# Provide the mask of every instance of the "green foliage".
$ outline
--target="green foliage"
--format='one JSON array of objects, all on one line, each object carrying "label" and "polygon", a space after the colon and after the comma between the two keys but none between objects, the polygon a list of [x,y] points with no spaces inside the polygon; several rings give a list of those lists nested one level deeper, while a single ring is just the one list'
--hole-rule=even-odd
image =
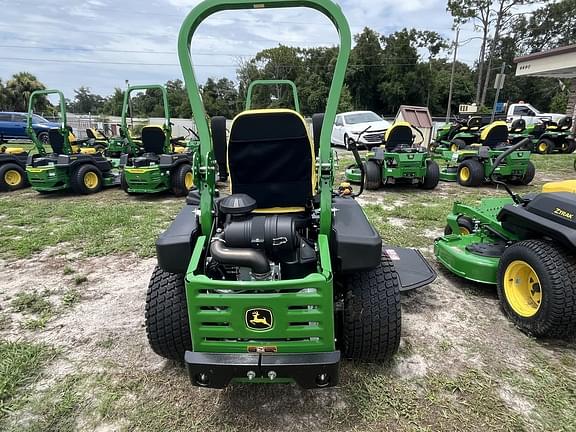
[{"label": "green foliage", "polygon": [[569,98],[568,92],[564,91],[558,91],[553,97],[551,101],[549,111],[553,113],[565,113],[566,111]]},{"label": "green foliage", "polygon": [[74,90],[75,96],[73,101],[69,104],[68,109],[74,113],[85,114],[91,113],[94,114],[102,112],[102,110],[106,102],[105,98],[99,95],[93,94],[88,87],[81,86],[80,88]]},{"label": "green foliage", "polygon": [[[0,80],[0,110],[24,112],[28,110],[28,103],[30,96],[33,91],[46,89],[45,85],[38,80],[35,75],[27,72],[20,72],[15,74],[3,86]],[[52,106],[46,97],[43,96],[36,99],[35,112],[48,113],[52,114],[53,110]]]},{"label": "green foliage", "polygon": [[204,86],[201,87],[201,93],[207,115],[211,117],[214,116],[224,116],[228,118],[232,118],[238,110],[237,104],[238,100],[238,93],[232,81],[226,78],[221,78],[220,80],[216,81],[211,78],[209,78]]}]

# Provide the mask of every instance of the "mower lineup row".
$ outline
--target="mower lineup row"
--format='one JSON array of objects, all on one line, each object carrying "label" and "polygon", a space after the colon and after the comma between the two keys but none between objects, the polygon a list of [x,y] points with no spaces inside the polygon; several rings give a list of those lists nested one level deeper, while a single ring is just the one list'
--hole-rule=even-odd
[{"label": "mower lineup row", "polygon": [[[405,182],[432,190],[442,177],[468,183],[477,186],[479,178],[504,186],[511,198],[485,201],[477,208],[456,203],[443,236],[435,241],[435,256],[449,271],[469,280],[497,285],[500,302],[506,314],[520,329],[536,336],[561,336],[575,334],[576,324],[576,181],[548,186],[544,193],[520,197],[511,191],[507,183],[529,183],[533,174],[527,137],[512,145],[499,123],[488,126],[461,149],[440,145],[433,151],[415,148],[413,127],[406,123],[396,123],[386,132],[383,145],[362,158],[355,144],[350,146],[356,164],[345,171],[348,179],[361,184],[356,194],[348,183],[334,188],[335,158],[330,141],[351,50],[351,29],[339,6],[330,0],[204,0],[186,16],[178,37],[178,54],[197,130],[197,137],[182,147],[172,139],[167,97],[163,90],[166,123],[144,128],[139,142],[130,136],[125,119],[130,89],[125,94],[121,138],[104,144],[105,151],[78,144],[78,152],[73,152],[61,96],[62,121],[54,154],[47,154],[31,132],[38,154],[26,156],[25,169],[34,188],[47,181],[80,190],[98,182],[120,183],[127,193],[151,193],[170,188],[177,194],[187,194],[186,205],[156,243],[157,264],[147,289],[145,326],[150,347],[160,356],[185,363],[193,385],[219,389],[236,382],[267,383],[295,382],[304,388],[327,388],[338,384],[340,360],[384,361],[398,352],[401,334],[401,293],[433,283],[437,274],[418,251],[386,245],[356,199],[366,189],[375,189],[388,183]],[[335,26],[341,42],[324,114],[313,115],[311,132],[302,116],[296,87],[288,81],[256,82],[249,88],[246,109],[235,118],[228,134],[224,117],[207,118],[191,58],[191,40],[203,20],[224,10],[308,7],[325,14]],[[294,109],[252,109],[253,90],[259,85],[287,85],[293,88]],[[229,180],[229,196],[218,193],[215,180]]]},{"label": "mower lineup row", "polygon": [[[196,140],[185,141],[183,137],[173,138],[166,89],[159,85],[131,86],[125,91],[120,136],[109,138],[99,131],[87,129],[87,140],[77,140],[67,123],[64,96],[59,90],[43,90],[34,92],[30,95],[27,129],[27,133],[32,141],[35,151],[30,153],[22,147],[2,147],[0,154],[0,189],[6,191],[15,190],[29,185],[41,194],[64,190],[70,190],[78,194],[91,194],[101,191],[104,187],[119,186],[129,194],[146,194],[170,191],[177,196],[186,196],[193,186],[192,169]],[[142,136],[137,139],[132,136],[127,124],[128,105],[131,92],[155,89],[162,91],[165,121],[163,126],[145,126],[142,130]],[[49,130],[47,143],[39,138],[33,128],[31,122],[34,105],[40,96],[57,95],[59,99],[61,124],[59,128]],[[50,151],[46,150],[49,143]]]}]

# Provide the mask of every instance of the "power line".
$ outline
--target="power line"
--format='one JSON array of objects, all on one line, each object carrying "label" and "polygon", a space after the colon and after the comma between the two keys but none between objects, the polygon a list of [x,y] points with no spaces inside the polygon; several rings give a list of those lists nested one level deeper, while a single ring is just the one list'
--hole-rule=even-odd
[{"label": "power line", "polygon": [[[179,67],[181,64],[173,63],[152,63],[130,62],[93,61],[89,60],[77,60],[55,59],[31,58],[0,57],[0,60],[17,61],[47,62],[54,63],[66,63],[97,64],[120,65],[143,66],[158,66]],[[390,62],[382,64],[354,64],[349,66],[354,67],[375,67],[373,68],[391,66],[415,66],[421,63],[395,63]],[[238,67],[238,65],[224,64],[206,64],[194,63],[193,67]],[[286,68],[304,68],[308,65],[278,64],[274,66]],[[333,69],[334,65],[325,65],[315,64],[314,67]]]}]

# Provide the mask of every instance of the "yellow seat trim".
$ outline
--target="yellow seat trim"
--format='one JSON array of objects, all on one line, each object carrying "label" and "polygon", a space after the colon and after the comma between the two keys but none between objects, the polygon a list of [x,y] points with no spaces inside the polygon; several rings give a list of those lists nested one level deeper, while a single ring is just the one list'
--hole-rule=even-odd
[{"label": "yellow seat trim", "polygon": [[482,130],[480,137],[480,141],[485,141],[488,135],[495,127],[504,126],[508,129],[507,123],[504,121],[495,121]]},{"label": "yellow seat trim", "polygon": [[80,148],[80,153],[83,154],[95,154],[97,153],[95,148],[90,147],[86,147],[84,148]]},{"label": "yellow seat trim", "polygon": [[[317,182],[316,169],[316,157],[314,143],[305,119],[299,112],[288,109],[257,109],[255,110],[249,110],[239,113],[233,120],[230,131],[233,131],[235,122],[240,118],[246,116],[268,114],[288,113],[298,116],[301,120],[307,133],[308,140],[312,156],[312,173],[311,177],[312,181],[312,187],[313,195],[316,191]],[[280,213],[297,213],[305,211],[305,208],[295,207],[285,207],[287,208],[277,207],[279,208],[258,209],[253,212],[258,213],[269,214]],[[227,144],[226,155],[227,171],[231,173],[229,164],[228,151],[228,146]],[[229,175],[229,187],[231,192],[233,193],[232,175]]]},{"label": "yellow seat trim", "polygon": [[395,122],[390,128],[388,128],[385,134],[384,139],[385,142],[388,141],[389,136],[395,127],[401,126],[404,127],[406,126],[411,128],[411,124],[409,122],[403,121],[397,121],[399,122]]},{"label": "yellow seat trim", "polygon": [[276,208],[258,209],[253,211],[255,212],[252,213],[263,214],[280,214],[297,213],[301,213],[305,211],[305,207],[274,207]]},{"label": "yellow seat trim", "polygon": [[4,152],[8,154],[16,154],[25,153],[25,149],[21,147],[7,147]]}]

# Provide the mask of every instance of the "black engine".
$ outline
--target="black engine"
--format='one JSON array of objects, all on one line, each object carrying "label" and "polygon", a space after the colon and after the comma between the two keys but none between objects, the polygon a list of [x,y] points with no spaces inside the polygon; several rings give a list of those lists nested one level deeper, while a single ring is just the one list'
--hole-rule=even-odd
[{"label": "black engine", "polygon": [[306,239],[304,234],[309,226],[309,218],[299,215],[258,215],[253,213],[256,207],[256,201],[248,195],[236,194],[225,198],[219,202],[220,226],[213,238],[210,247],[211,260],[209,260],[208,271],[210,277],[240,280],[277,280],[298,279],[316,271],[317,257],[313,243]]}]

